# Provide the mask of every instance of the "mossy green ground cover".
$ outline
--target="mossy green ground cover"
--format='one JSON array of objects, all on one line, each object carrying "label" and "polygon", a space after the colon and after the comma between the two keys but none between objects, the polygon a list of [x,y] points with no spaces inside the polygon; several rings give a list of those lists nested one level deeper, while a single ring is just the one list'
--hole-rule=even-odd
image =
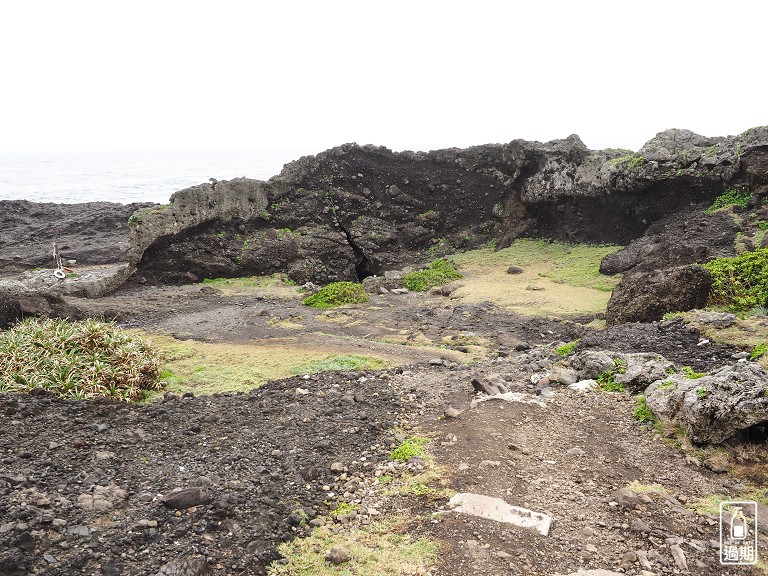
[{"label": "mossy green ground cover", "polygon": [[161,359],[161,379],[168,391],[179,393],[211,394],[219,392],[233,392],[246,391],[262,385],[269,380],[289,377],[295,375],[337,370],[357,370],[385,368],[390,365],[389,361],[379,357],[340,353],[304,346],[289,339],[271,339],[266,343],[211,343],[192,340],[178,340],[168,334],[146,334],[157,348]]},{"label": "mossy green ground cover", "polygon": [[[483,248],[454,255],[450,258],[465,277],[457,283],[463,286],[453,294],[468,302],[491,301],[504,308],[527,315],[562,316],[573,314],[597,313],[604,311],[613,288],[621,277],[600,274],[599,267],[601,258],[621,248],[613,245],[570,244],[534,239],[521,239],[512,243],[509,247],[496,251],[489,248]],[[520,274],[507,274],[507,269],[513,265],[524,269]]]}]

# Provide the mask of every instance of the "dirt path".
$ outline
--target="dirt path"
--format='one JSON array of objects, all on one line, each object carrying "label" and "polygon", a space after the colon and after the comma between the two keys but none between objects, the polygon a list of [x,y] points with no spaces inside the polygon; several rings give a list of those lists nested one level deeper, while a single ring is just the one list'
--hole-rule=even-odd
[{"label": "dirt path", "polygon": [[[708,575],[749,573],[718,566],[717,522],[691,505],[713,494],[738,495],[745,489],[737,479],[698,467],[631,417],[632,401],[626,395],[576,392],[563,387],[539,396],[531,382],[530,358],[521,349],[581,338],[586,347],[654,350],[694,366],[727,360],[732,350],[712,345],[702,352],[697,336],[680,325],[630,325],[601,331],[572,321],[519,316],[486,303],[464,305],[446,298],[410,294],[375,296],[370,304],[323,312],[305,308],[297,298],[257,290],[234,294],[195,285],[165,288],[130,286],[107,298],[76,302],[92,315],[116,317],[121,324],[209,342],[293,347],[386,357],[397,366],[384,371],[345,371],[274,381],[248,393],[169,399],[145,407],[60,401],[43,396],[0,396],[0,575],[45,574],[157,574],[182,574],[179,562],[205,562],[188,574],[264,574],[281,541],[310,534],[310,521],[329,525],[338,534],[354,534],[382,515],[407,515],[407,530],[433,538],[440,548],[431,576],[519,574],[547,576],[600,568],[635,575],[689,574]],[[430,476],[423,493],[388,495],[375,478],[391,472],[390,453],[407,434],[429,435]],[[449,511],[448,495],[465,492],[500,498],[507,503],[550,515],[553,521],[548,535]],[[489,400],[474,406],[473,378],[497,378],[520,395],[517,401]],[[332,511],[339,502],[356,502],[356,519],[333,520]],[[175,508],[170,493],[175,488],[189,489]],[[461,411],[457,418],[443,418],[448,406]]]}]

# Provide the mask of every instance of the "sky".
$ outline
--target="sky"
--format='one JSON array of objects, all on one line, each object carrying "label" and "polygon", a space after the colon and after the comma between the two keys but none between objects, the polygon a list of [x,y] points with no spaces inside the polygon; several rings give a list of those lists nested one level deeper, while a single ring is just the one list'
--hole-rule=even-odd
[{"label": "sky", "polygon": [[687,128],[708,136],[723,136],[768,123],[764,29],[768,16],[768,2],[725,2],[676,0],[629,2],[576,1],[390,0],[383,2],[321,0],[305,1],[87,0],[11,0],[0,3],[0,67],[4,82],[0,94],[0,151],[214,149],[324,149],[347,142],[382,145],[398,150],[422,150],[524,139],[546,141],[577,133],[590,148],[622,147],[634,150],[666,128]]}]

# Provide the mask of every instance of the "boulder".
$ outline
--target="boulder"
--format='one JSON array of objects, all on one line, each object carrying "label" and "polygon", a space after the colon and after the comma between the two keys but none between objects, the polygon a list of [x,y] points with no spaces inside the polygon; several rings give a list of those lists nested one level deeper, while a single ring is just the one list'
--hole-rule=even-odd
[{"label": "boulder", "polygon": [[629,388],[636,390],[644,389],[655,381],[666,378],[667,370],[674,367],[673,363],[658,355],[645,353],[635,353],[633,354],[624,354],[619,357],[627,364],[624,368],[615,370],[615,380]]},{"label": "boulder", "polygon": [[673,374],[652,383],[645,392],[646,404],[661,421],[671,421],[684,426],[690,439],[697,443],[718,444],[755,425],[768,422],[768,372],[756,363],[741,362],[731,366],[726,366],[700,378],[692,379],[683,374]]},{"label": "boulder", "polygon": [[628,273],[614,289],[606,309],[606,320],[609,325],[631,322],[649,322],[661,320],[665,313],[691,310],[705,306],[711,286],[711,278],[707,270],[697,265],[648,272]]},{"label": "boulder", "polygon": [[586,350],[578,352],[571,357],[570,362],[571,367],[577,371],[580,379],[584,380],[595,379],[602,373],[615,369],[615,364],[613,356],[609,352],[603,351]]}]

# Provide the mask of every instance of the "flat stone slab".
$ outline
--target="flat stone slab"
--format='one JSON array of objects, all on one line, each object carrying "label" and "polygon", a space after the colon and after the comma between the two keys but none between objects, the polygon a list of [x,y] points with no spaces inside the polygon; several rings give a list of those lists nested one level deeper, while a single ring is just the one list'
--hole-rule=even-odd
[{"label": "flat stone slab", "polygon": [[546,404],[528,394],[516,392],[509,392],[490,396],[484,396],[472,400],[471,405],[473,407],[482,402],[493,400],[500,400],[512,403],[522,403],[531,404],[546,408]]},{"label": "flat stone slab", "polygon": [[577,572],[570,574],[566,576],[626,576],[623,574],[603,569],[593,569],[591,570],[581,570]]},{"label": "flat stone slab", "polygon": [[460,493],[453,496],[448,504],[453,511],[472,515],[483,518],[511,524],[518,527],[535,530],[544,536],[548,535],[552,520],[550,516],[523,508],[510,505],[501,499],[487,496],[469,493]]}]

